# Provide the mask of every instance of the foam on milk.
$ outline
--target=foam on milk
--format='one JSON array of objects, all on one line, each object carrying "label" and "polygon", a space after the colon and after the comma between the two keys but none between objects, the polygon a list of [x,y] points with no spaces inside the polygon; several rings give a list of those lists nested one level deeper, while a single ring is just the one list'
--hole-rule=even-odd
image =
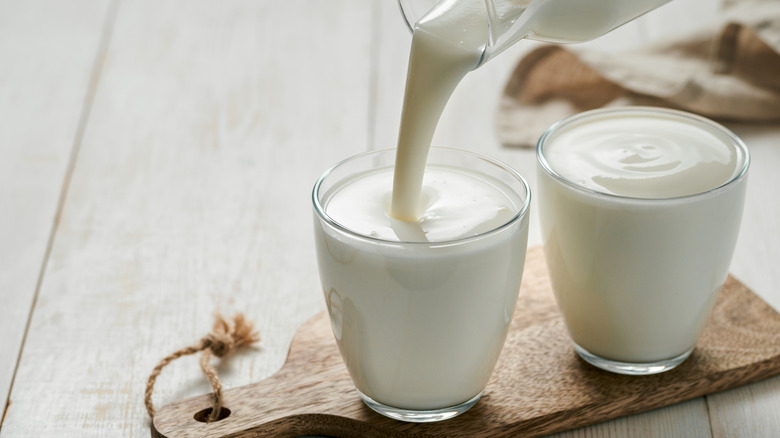
[{"label": "foam on milk", "polygon": [[721,186],[733,178],[739,170],[740,153],[733,145],[718,138],[716,134],[680,118],[671,118],[662,114],[651,115],[645,114],[619,113],[589,119],[585,122],[571,124],[546,143],[544,156],[552,169],[565,178],[582,186],[596,191],[622,196],[640,198],[665,198],[685,196],[703,192]]},{"label": "foam on milk", "polygon": [[481,234],[497,228],[509,222],[519,210],[518,200],[513,200],[495,183],[465,169],[429,166],[426,170],[418,208],[423,213],[417,221],[412,222],[395,219],[389,215],[393,170],[388,168],[362,175],[341,185],[335,189],[325,208],[329,216],[344,227],[364,235],[384,240],[411,242],[439,242],[456,240]]}]

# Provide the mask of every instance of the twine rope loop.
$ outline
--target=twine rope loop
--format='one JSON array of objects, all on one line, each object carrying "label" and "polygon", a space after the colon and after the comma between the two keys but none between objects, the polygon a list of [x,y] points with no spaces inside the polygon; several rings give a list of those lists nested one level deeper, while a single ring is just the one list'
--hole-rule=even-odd
[{"label": "twine rope loop", "polygon": [[209,381],[213,391],[214,401],[212,409],[207,419],[208,423],[218,419],[223,405],[222,386],[216,370],[210,363],[211,355],[222,358],[227,356],[236,349],[258,342],[260,338],[252,323],[245,318],[242,313],[234,314],[232,325],[219,314],[215,315],[215,322],[211,332],[200,340],[197,344],[180,349],[162,359],[155,367],[147,380],[144,403],[149,416],[152,420],[156,412],[152,400],[153,389],[157,378],[164,367],[174,360],[187,355],[203,352],[200,361],[200,366]]}]

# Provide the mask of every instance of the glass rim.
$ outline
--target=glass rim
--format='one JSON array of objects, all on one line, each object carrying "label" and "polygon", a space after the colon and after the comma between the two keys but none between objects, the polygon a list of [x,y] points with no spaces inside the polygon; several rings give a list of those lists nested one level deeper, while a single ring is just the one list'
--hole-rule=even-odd
[{"label": "glass rim", "polygon": [[[624,202],[649,203],[659,203],[682,202],[692,199],[709,196],[727,189],[746,177],[751,160],[749,150],[743,141],[732,131],[721,124],[702,116],[685,111],[668,108],[645,106],[624,106],[626,107],[604,108],[585,111],[562,119],[554,123],[542,134],[537,142],[536,149],[537,161],[546,174],[550,175],[555,180],[576,191],[597,197]],[[544,155],[543,149],[546,142],[551,135],[576,122],[610,113],[659,114],[678,120],[687,120],[710,132],[717,132],[723,135],[734,145],[737,152],[742,158],[741,168],[725,182],[715,187],[696,193],[678,196],[656,198],[628,196],[605,192],[580,185],[562,175],[552,168]]]},{"label": "glass rim", "polygon": [[385,153],[395,151],[397,148],[383,148],[359,153],[340,161],[323,172],[314,185],[312,191],[312,203],[319,218],[333,228],[358,239],[384,244],[411,246],[421,246],[434,247],[449,246],[479,240],[500,232],[526,217],[531,203],[531,190],[525,178],[512,167],[500,161],[479,153],[463,149],[446,147],[431,147],[430,151],[446,151],[465,154],[481,160],[502,170],[518,181],[525,190],[525,199],[515,215],[504,223],[491,229],[472,236],[440,241],[415,241],[391,240],[374,237],[357,232],[343,225],[328,215],[320,201],[318,194],[322,184],[329,175],[342,166],[370,155]]}]

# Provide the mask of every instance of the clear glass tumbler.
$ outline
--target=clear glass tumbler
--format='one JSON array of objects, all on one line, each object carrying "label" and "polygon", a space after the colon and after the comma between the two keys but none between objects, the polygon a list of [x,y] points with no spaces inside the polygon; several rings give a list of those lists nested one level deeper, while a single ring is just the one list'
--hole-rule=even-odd
[{"label": "clear glass tumbler", "polygon": [[361,184],[361,177],[379,172],[392,172],[395,156],[394,148],[370,152],[347,159],[324,173],[313,188],[314,232],[320,277],[334,336],[352,379],[364,402],[377,412],[395,419],[414,422],[446,420],[466,411],[477,402],[492,372],[504,342],[517,300],[526,252],[530,193],[525,180],[511,168],[483,156],[457,149],[431,148],[427,169],[466,170],[472,175],[503,192],[516,208],[509,221],[472,237],[434,242],[384,240],[346,228],[328,215],[329,200],[348,184]]},{"label": "clear glass tumbler", "polygon": [[[540,225],[546,258],[555,296],[577,353],[589,363],[612,372],[637,375],[658,373],[674,368],[689,356],[710,315],[718,294],[727,276],[741,221],[749,163],[748,150],[742,141],[728,129],[700,116],[667,109],[635,107],[589,111],[566,119],[552,126],[540,139],[537,146]],[[663,190],[680,190],[676,185],[694,185],[692,192],[681,196],[631,196],[588,187],[561,172],[562,163],[554,151],[565,134],[577,148],[576,166],[603,165],[615,153],[631,181],[631,190],[645,190],[651,183],[657,192],[659,179],[642,177],[636,172],[654,172],[681,166],[680,154],[695,155],[701,171],[693,181],[670,179]],[[722,181],[710,187],[701,182],[713,177],[712,157],[701,151],[690,152],[691,143],[703,138],[729,153],[730,171],[711,181]],[[646,132],[632,125],[644,120],[676,126],[688,133],[685,141],[668,141],[672,131]],[[609,123],[614,126],[631,126],[620,138],[609,129],[600,130]],[[597,154],[582,146],[587,140],[601,145]],[[597,176],[606,184],[618,177]]]}]

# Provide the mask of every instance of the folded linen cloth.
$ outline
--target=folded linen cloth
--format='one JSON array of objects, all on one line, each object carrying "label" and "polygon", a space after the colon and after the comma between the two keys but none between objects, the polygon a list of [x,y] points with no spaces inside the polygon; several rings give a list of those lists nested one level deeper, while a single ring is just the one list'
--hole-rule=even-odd
[{"label": "folded linen cloth", "polygon": [[780,122],[780,0],[730,0],[725,3],[723,12],[717,20],[691,34],[619,54],[611,54],[579,49],[575,46],[545,45],[531,52],[520,61],[507,83],[497,114],[498,134],[503,145],[514,147],[532,147],[544,130],[557,120],[582,111],[607,106],[632,105],[649,105],[677,108],[721,120],[765,122]]}]

